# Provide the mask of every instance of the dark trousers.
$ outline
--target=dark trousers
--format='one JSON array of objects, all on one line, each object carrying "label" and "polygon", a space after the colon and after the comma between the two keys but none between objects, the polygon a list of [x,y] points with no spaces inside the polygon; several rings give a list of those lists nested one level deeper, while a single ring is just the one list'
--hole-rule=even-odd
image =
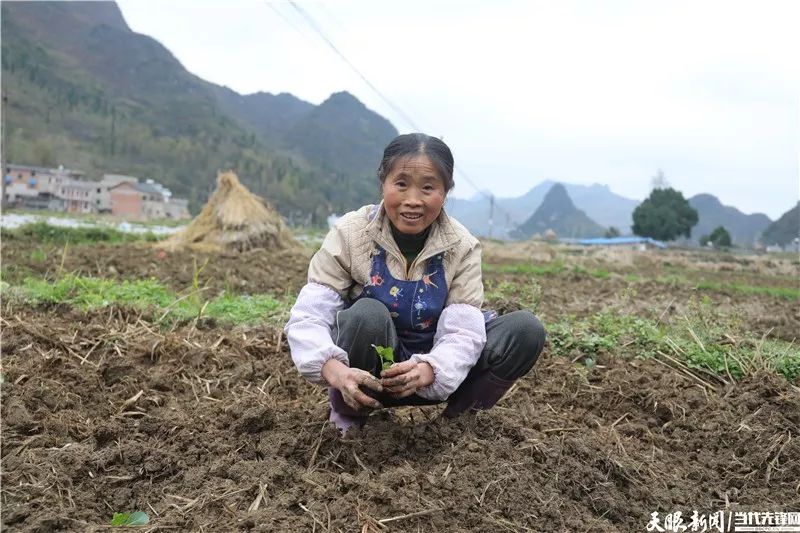
[{"label": "dark trousers", "polygon": [[[488,371],[500,379],[513,381],[527,374],[534,365],[544,346],[546,335],[543,325],[530,311],[519,310],[496,318],[486,324],[487,341],[479,359],[460,387],[463,387],[479,375]],[[379,378],[381,368],[381,360],[373,346],[392,346],[398,354],[399,339],[388,310],[381,302],[370,298],[361,298],[349,308],[338,313],[332,334],[335,343],[348,353],[350,366],[368,371]],[[435,400],[428,400],[415,395],[400,399],[393,398],[387,394],[379,393],[374,394],[369,392],[385,406],[414,405],[428,405],[441,403]]]}]

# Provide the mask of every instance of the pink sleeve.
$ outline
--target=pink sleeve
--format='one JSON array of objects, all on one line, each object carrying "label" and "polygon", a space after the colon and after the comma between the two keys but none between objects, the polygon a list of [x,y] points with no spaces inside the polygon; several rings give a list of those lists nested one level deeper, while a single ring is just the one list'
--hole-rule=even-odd
[{"label": "pink sleeve", "polygon": [[423,398],[444,401],[459,387],[471,369],[477,362],[486,342],[485,322],[482,312],[476,307],[466,304],[451,304],[444,308],[439,319],[433,347],[429,354],[415,354],[409,359],[429,363],[434,370],[435,378],[434,383],[416,392]]},{"label": "pink sleeve", "polygon": [[333,342],[331,332],[339,311],[344,308],[345,302],[332,288],[316,283],[308,283],[301,290],[291,311],[289,320],[284,328],[290,348],[293,361],[301,375],[313,383],[326,384],[321,375],[322,366],[330,359],[334,358],[349,366],[348,354]]}]

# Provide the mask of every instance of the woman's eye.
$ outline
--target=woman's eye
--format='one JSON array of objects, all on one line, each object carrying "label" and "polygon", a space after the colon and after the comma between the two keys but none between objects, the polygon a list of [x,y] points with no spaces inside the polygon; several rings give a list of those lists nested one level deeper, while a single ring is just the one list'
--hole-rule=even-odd
[{"label": "woman's eye", "polygon": [[398,187],[404,188],[406,186],[406,182],[402,180],[399,180],[395,182],[395,185]]}]

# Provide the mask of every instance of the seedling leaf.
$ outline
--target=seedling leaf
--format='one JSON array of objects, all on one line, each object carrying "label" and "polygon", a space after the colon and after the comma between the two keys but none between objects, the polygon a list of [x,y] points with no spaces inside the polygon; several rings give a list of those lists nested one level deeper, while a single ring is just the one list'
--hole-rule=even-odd
[{"label": "seedling leaf", "polygon": [[114,513],[111,523],[111,526],[139,526],[148,524],[150,519],[146,513],[139,511],[131,513]]},{"label": "seedling leaf", "polygon": [[379,346],[372,344],[381,359],[382,371],[388,369],[394,362],[394,355],[392,347],[387,347]]}]

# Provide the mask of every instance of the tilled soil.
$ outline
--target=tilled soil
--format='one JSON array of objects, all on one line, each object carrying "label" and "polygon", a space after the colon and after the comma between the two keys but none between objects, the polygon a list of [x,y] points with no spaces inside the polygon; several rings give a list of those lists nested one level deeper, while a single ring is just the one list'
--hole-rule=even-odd
[{"label": "tilled soil", "polygon": [[278,330],[181,327],[161,332],[135,312],[114,307],[86,314],[62,308],[5,308],[3,313],[2,456],[2,524],[6,531],[89,531],[103,529],[115,511],[147,511],[154,529],[201,531],[643,531],[652,512],[735,509],[783,511],[800,509],[800,394],[784,380],[770,374],[751,377],[730,388],[710,389],[654,361],[601,356],[591,371],[545,353],[531,374],[520,381],[493,410],[454,421],[438,420],[439,407],[375,412],[366,427],[341,439],[326,423],[325,391],[300,379]]},{"label": "tilled soil", "polygon": [[[2,254],[7,281],[18,284],[27,275],[56,277],[59,273],[71,272],[89,276],[124,279],[154,278],[178,292],[194,289],[196,273],[199,285],[207,289],[203,296],[209,298],[224,291],[250,294],[298,292],[305,282],[309,260],[313,252],[307,249],[294,249],[281,251],[255,250],[238,254],[207,254],[190,251],[167,252],[152,244],[142,243],[115,245],[103,244],[81,245],[62,247],[10,240],[3,243]],[[535,278],[543,290],[539,311],[544,317],[556,317],[568,314],[580,317],[599,312],[612,304],[625,311],[665,318],[685,315],[688,301],[710,294],[717,310],[741,320],[745,330],[759,338],[768,332],[770,337],[792,342],[800,331],[800,305],[798,301],[761,294],[749,295],[731,290],[700,290],[684,285],[671,286],[655,281],[661,271],[652,256],[633,256],[636,261],[652,263],[652,279],[630,284],[621,274],[613,273],[606,279],[598,280],[589,275],[569,274],[538,276],[516,274],[484,273],[486,287],[499,280],[524,284]],[[750,282],[769,286],[780,277],[762,275]],[[486,262],[505,261],[492,246],[488,246]],[[623,305],[617,300],[624,291],[630,295]],[[783,286],[798,286],[795,280],[778,282]]]},{"label": "tilled soil", "polygon": [[[742,330],[760,339],[764,335],[789,342],[797,341],[800,334],[800,301],[787,299],[763,294],[746,294],[723,288],[719,290],[701,290],[686,286],[671,286],[648,280],[630,284],[622,276],[612,275],[602,280],[580,275],[551,275],[536,279],[541,287],[541,302],[538,310],[546,317],[570,316],[585,317],[611,307],[621,312],[667,321],[680,320],[691,312],[691,304],[702,301],[705,296],[709,297],[717,314],[736,320]],[[531,277],[519,274],[491,274],[484,274],[484,281],[490,285],[494,280],[523,284]]]},{"label": "tilled soil", "polygon": [[39,245],[10,240],[3,244],[2,257],[8,281],[18,282],[26,276],[55,277],[61,273],[74,273],[86,276],[125,279],[156,279],[177,292],[193,289],[196,275],[200,286],[209,288],[211,297],[223,291],[252,294],[298,292],[305,282],[308,265],[312,252],[300,247],[277,251],[261,249],[238,253],[206,253],[187,250],[181,251],[167,251],[151,243],[110,244],[100,243],[69,246]]}]

